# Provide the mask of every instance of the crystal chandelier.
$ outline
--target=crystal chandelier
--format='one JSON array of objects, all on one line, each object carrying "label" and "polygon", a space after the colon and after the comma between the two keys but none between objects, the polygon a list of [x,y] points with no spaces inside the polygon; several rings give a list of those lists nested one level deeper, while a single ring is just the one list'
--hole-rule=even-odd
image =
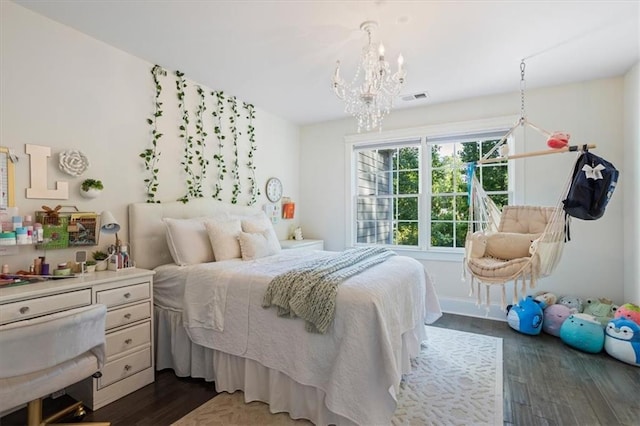
[{"label": "crystal chandelier", "polygon": [[377,27],[377,23],[373,21],[367,21],[361,24],[360,29],[366,31],[368,38],[368,44],[362,49],[362,56],[353,80],[349,83],[345,82],[340,75],[340,61],[337,61],[333,82],[333,89],[339,99],[345,101],[345,111],[356,117],[358,125],[358,133],[363,129],[369,131],[377,128],[381,130],[382,120],[391,110],[394,98],[399,94],[405,79],[406,72],[403,68],[403,58],[400,54],[397,59],[398,69],[392,75],[389,64],[384,57],[384,47],[381,42],[377,47],[372,44],[372,30]]}]

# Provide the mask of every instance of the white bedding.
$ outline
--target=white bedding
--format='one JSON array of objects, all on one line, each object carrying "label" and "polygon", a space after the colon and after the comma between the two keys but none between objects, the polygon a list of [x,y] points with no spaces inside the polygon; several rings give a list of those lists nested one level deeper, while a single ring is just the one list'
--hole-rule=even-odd
[{"label": "white bedding", "polygon": [[[351,278],[339,287],[336,318],[332,328],[325,334],[306,333],[304,320],[277,317],[275,308],[263,309],[260,304],[269,278],[278,272],[274,256],[254,261],[234,260],[182,267],[167,265],[173,261],[167,242],[165,218],[189,219],[230,215],[250,217],[262,213],[258,208],[227,204],[208,199],[195,199],[188,202],[134,203],[129,206],[129,246],[137,266],[154,270],[154,326],[157,369],[171,368],[180,377],[201,377],[208,381],[215,381],[216,390],[230,392],[242,389],[246,402],[258,400],[268,403],[272,412],[286,411],[294,418],[307,418],[319,425],[333,424],[340,425],[388,425],[396,405],[395,397],[402,375],[411,371],[410,358],[417,355],[425,335],[424,323],[432,323],[442,314],[432,285],[420,263],[413,259],[397,256]],[[190,277],[194,281],[208,269],[227,268],[231,265],[240,265],[241,280],[232,279],[220,288],[192,294],[204,307],[214,299],[219,300],[210,324],[206,313],[189,314],[189,336],[183,324],[184,294]],[[303,252],[284,250],[278,256],[285,258],[299,256]],[[267,274],[260,279],[247,274],[252,270]],[[393,287],[386,287],[378,280],[381,272],[387,275],[382,280]],[[398,291],[404,284],[409,291]],[[370,290],[366,300],[364,288]]]},{"label": "white bedding", "polygon": [[[395,410],[397,392],[402,374],[410,370],[409,357],[417,355],[420,340],[425,339],[423,323],[435,321],[441,314],[436,295],[422,265],[413,259],[396,255],[381,264],[352,277],[339,286],[335,320],[326,335],[306,332],[302,319],[279,318],[275,308],[262,309],[261,304],[266,287],[272,278],[320,252],[283,251],[276,255],[252,261],[235,260],[194,265],[178,269],[161,267],[156,269],[158,273],[155,294],[162,293],[158,303],[169,293],[162,277],[179,271],[185,275],[183,321],[191,340],[198,345],[256,361],[266,367],[285,374],[301,384],[321,389],[325,395],[325,403],[329,410],[359,424],[388,424]],[[403,334],[416,329],[414,347],[409,351],[403,345]],[[165,301],[164,305],[178,308],[179,303]],[[174,296],[181,292],[175,287]],[[204,278],[211,273],[212,279]]]}]

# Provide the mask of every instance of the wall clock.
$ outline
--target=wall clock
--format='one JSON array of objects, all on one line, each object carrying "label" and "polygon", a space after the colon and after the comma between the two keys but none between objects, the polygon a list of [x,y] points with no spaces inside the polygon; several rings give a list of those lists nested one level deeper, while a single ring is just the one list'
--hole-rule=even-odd
[{"label": "wall clock", "polygon": [[273,177],[268,180],[266,184],[266,195],[269,201],[274,203],[279,201],[281,198],[283,193],[282,182],[277,178]]}]

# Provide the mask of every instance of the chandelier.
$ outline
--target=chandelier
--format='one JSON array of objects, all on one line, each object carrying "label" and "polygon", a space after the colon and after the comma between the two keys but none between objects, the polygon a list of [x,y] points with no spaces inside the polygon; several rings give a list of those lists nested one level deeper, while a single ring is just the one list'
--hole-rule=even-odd
[{"label": "chandelier", "polygon": [[368,43],[362,50],[362,56],[354,77],[350,83],[345,82],[340,75],[340,63],[338,59],[333,80],[333,89],[339,99],[345,101],[345,111],[357,118],[358,132],[363,128],[367,131],[377,128],[381,130],[382,121],[385,115],[389,114],[392,107],[394,98],[399,94],[405,79],[406,72],[403,68],[403,58],[400,54],[397,59],[398,69],[392,75],[389,64],[384,57],[384,47],[381,42],[377,47],[372,44],[372,30],[377,27],[377,23],[373,21],[367,21],[361,24],[360,29],[367,33]]}]

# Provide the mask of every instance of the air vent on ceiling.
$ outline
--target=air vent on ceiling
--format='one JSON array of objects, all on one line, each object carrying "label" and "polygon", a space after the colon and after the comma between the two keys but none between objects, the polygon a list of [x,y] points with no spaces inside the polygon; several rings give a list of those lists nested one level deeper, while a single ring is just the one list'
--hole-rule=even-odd
[{"label": "air vent on ceiling", "polygon": [[401,100],[405,101],[426,100],[429,97],[427,92],[425,91],[423,92],[422,92],[411,94],[401,96]]}]

